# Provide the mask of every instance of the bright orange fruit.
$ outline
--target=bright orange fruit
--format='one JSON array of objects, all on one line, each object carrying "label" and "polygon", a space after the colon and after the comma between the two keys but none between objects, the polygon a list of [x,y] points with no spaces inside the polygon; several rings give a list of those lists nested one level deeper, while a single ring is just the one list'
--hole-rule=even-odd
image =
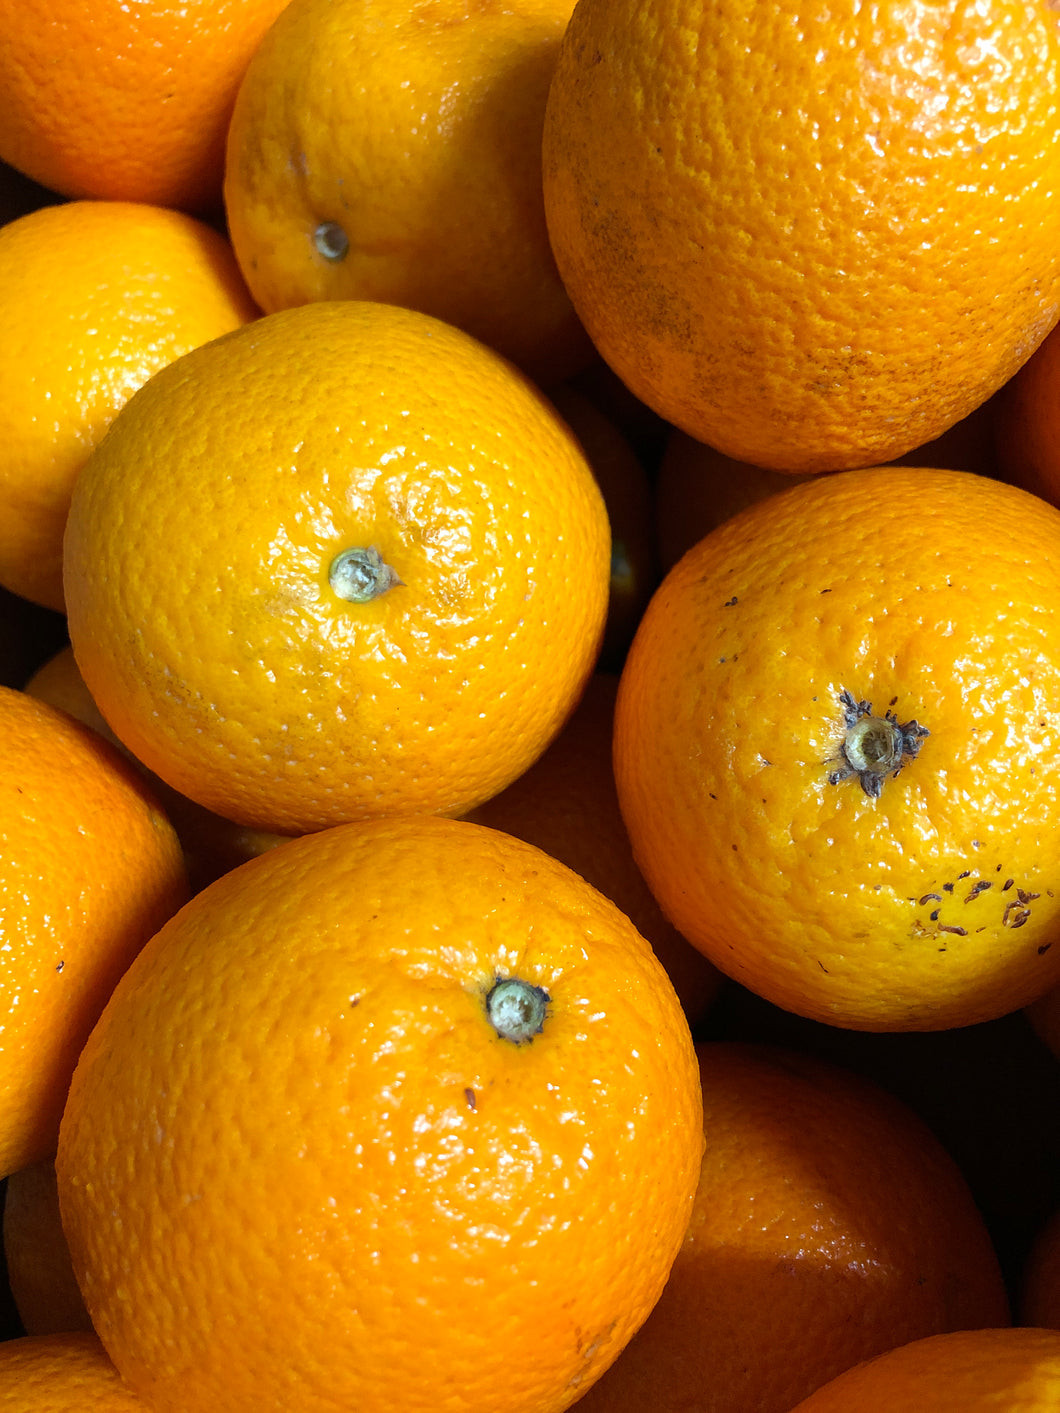
[{"label": "bright orange fruit", "polygon": [[956,3],[884,6],[745,0],[579,0],[564,38],[546,112],[543,150],[546,215],[560,272],[582,321],[602,355],[640,398],[682,429],[736,459],[769,468],[807,472],[886,462],[928,441],[983,402],[1015,372],[1055,324],[1060,307],[1060,251],[1051,234],[1060,166],[1060,32],[1049,4],[1002,0],[985,7]]},{"label": "bright orange fruit", "polygon": [[390,302],[424,311],[469,331],[540,379],[557,380],[588,364],[594,353],[557,272],[545,223],[540,152],[546,97],[573,0],[508,0],[504,5],[445,0],[291,0],[247,66],[229,129],[224,204],[234,247],[255,297],[268,312],[313,300],[354,298]]},{"label": "bright orange fruit", "polygon": [[65,714],[10,688],[0,688],[0,1001],[4,1020],[0,1035],[0,1177],[52,1154],[69,1080],[82,1045],[116,982],[142,945],[185,900],[187,886],[181,853],[174,831],[140,777],[113,747]]},{"label": "bright orange fruit", "polygon": [[883,468],[817,477],[753,505],[707,535],[670,571],[643,617],[624,669],[616,712],[616,776],[620,802],[639,865],[667,915],[720,969],[781,1007],[830,1024],[870,1030],[925,1030],[978,1022],[1024,1006],[1060,981],[1060,619],[1060,511],[1019,489],[971,473],[911,468]]},{"label": "bright orange fruit", "polygon": [[231,872],[197,895],[147,946],[116,991],[79,1061],[61,1131],[57,1167],[61,1207],[75,1271],[95,1326],[120,1371],[157,1413],[197,1408],[256,1413],[263,1407],[417,1413],[448,1405],[476,1413],[564,1410],[612,1361],[657,1300],[688,1223],[703,1141],[698,1077],[689,1028],[663,969],[627,917],[568,868],[526,843],[469,822],[423,817],[345,825],[290,841]]},{"label": "bright orange fruit", "polygon": [[0,93],[0,158],[47,187],[66,196],[136,201],[196,211],[220,208],[225,136],[237,88],[250,57],[285,0],[154,0],[149,4],[104,0],[68,5],[51,0],[0,0]]},{"label": "bright orange fruit", "polygon": [[1010,1323],[1006,1290],[991,1239],[959,1168],[924,1123],[889,1094],[841,1068],[770,1046],[709,1042],[697,1046],[703,1087],[705,1148],[691,1224],[660,1300],[639,1333],[580,1406],[588,1413],[748,1413],[787,1413],[794,1403],[843,1370],[879,1352],[934,1333]]},{"label": "bright orange fruit", "polygon": [[1060,1404],[1060,1331],[1012,1328],[968,1331],[933,1336],[907,1344],[849,1370],[797,1405],[790,1413],[933,1413],[1053,1413]]},{"label": "bright orange fruit", "polygon": [[92,1332],[75,1332],[15,1338],[0,1342],[0,1384],[3,1388],[4,1406],[11,1413],[87,1413],[150,1413],[145,1404],[125,1386],[97,1337]]},{"label": "bright orange fruit", "polygon": [[179,212],[128,202],[78,201],[42,208],[0,228],[0,316],[5,332],[0,348],[0,384],[6,389],[0,408],[0,582],[19,595],[62,611],[62,537],[73,481],[123,404],[154,372],[195,347],[258,316],[227,241],[213,227]]},{"label": "bright orange fruit", "polygon": [[608,609],[610,534],[604,502],[577,439],[543,395],[514,367],[471,337],[426,315],[382,304],[328,300],[268,315],[164,368],[129,401],[77,480],[65,543],[65,582],[71,642],[86,684],[111,728],[141,761],[180,793],[237,822],[285,834],[387,813],[461,813],[503,788],[535,759],[561,727],[596,661]]}]

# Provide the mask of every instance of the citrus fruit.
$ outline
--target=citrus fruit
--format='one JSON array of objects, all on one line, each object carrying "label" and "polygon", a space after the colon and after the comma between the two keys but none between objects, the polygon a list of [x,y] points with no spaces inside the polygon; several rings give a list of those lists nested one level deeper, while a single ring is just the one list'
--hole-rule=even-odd
[{"label": "citrus fruit", "polygon": [[546,110],[543,147],[545,211],[557,262],[572,302],[599,351],[636,395],[676,426],[738,460],[773,469],[809,472],[888,462],[935,437],[999,389],[1048,333],[1060,312],[1060,253],[1051,237],[1051,213],[1060,176],[1060,36],[1050,7],[1003,0],[984,9],[955,2],[870,9],[853,1],[824,8],[796,0],[764,5],[751,0],[579,0],[564,37]]},{"label": "citrus fruit", "polygon": [[50,0],[0,0],[0,31],[5,35],[0,60],[0,158],[48,188],[66,196],[128,200],[197,211],[220,207],[225,136],[238,83],[265,29],[283,7],[284,0],[158,0],[148,5],[102,0],[67,7]]},{"label": "citrus fruit", "polygon": [[1057,1207],[1036,1232],[1023,1267],[1019,1293],[1018,1315],[1020,1323],[1027,1326],[1060,1329],[1060,1207]]},{"label": "citrus fruit", "polygon": [[256,51],[241,85],[229,131],[224,204],[234,247],[255,298],[268,312],[313,300],[349,298],[391,302],[422,310],[471,332],[540,378],[560,379],[589,361],[593,353],[556,270],[546,229],[541,178],[541,134],[548,87],[574,0],[516,0],[504,5],[469,5],[460,0],[291,0]]},{"label": "citrus fruit", "polygon": [[1060,972],[1058,753],[1060,749],[1060,511],[1022,490],[971,473],[923,468],[876,468],[813,478],[747,508],[707,535],[667,574],[641,621],[622,674],[615,721],[616,782],[635,857],[665,913],[721,970],[777,1005],[815,1020],[865,1030],[923,1030],[970,1024],[1017,1010],[1057,984]]},{"label": "citrus fruit", "polygon": [[143,943],[185,899],[186,883],[180,849],[172,828],[141,780],[119,753],[74,719],[13,689],[0,688],[0,998],[5,1019],[0,1036],[0,1176],[51,1155],[70,1077],[81,1046],[117,980]]},{"label": "citrus fruit", "polygon": [[[673,427],[668,436],[660,462],[656,485],[656,518],[659,556],[663,569],[669,569],[685,551],[716,526],[743,507],[798,482],[807,476],[759,467],[733,459]],[[999,474],[994,444],[997,401],[994,397],[931,442],[892,463],[969,471],[984,475]]]},{"label": "citrus fruit", "polygon": [[238,823],[287,834],[384,813],[462,813],[505,786],[537,757],[562,725],[597,660],[609,590],[609,526],[604,502],[575,436],[539,391],[509,363],[471,337],[427,315],[373,302],[324,301],[268,315],[164,368],[128,402],[77,481],[65,543],[65,583],[71,641],[85,682],[111,728],[141,761],[179,792]]},{"label": "citrus fruit", "polygon": [[640,1332],[583,1401],[584,1413],[668,1413],[695,1408],[698,1413],[786,1413],[800,1399],[847,1367],[909,1340],[950,1330],[1010,1322],[1004,1282],[990,1238],[960,1170],[926,1125],[898,1100],[850,1072],[782,1048],[706,1041],[697,1046],[703,1089],[705,1148],[691,1223],[660,1300]]},{"label": "citrus fruit", "polygon": [[1053,332],[1040,344],[1031,357],[1006,384],[997,395],[996,432],[998,461],[1006,477],[1056,504],[1060,504],[1060,342]]},{"label": "citrus fruit", "polygon": [[0,411],[0,583],[20,595],[59,611],[62,607],[62,536],[72,485],[82,465],[128,396],[157,370],[194,347],[253,319],[257,314],[226,239],[206,223],[178,212],[127,202],[75,201],[39,209],[0,228],[0,312],[6,333],[0,345],[0,379],[6,391]]},{"label": "citrus fruit", "polygon": [[914,1413],[1052,1413],[1060,1403],[1060,1332],[1025,1328],[985,1329],[930,1336],[894,1349],[845,1372],[798,1404],[790,1413]]},{"label": "citrus fruit", "polygon": [[98,732],[124,753],[140,771],[159,801],[175,830],[183,852],[190,890],[196,892],[223,873],[280,842],[285,836],[242,826],[213,813],[174,790],[140,763],[123,745],[110,729],[85,685],[77,666],[71,646],[67,644],[37,668],[25,683],[24,690],[31,696],[64,710]]},{"label": "citrus fruit", "polygon": [[491,1413],[567,1408],[614,1358],[657,1299],[689,1219],[702,1145],[699,1087],[689,1029],[662,967],[624,914],[570,870],[527,843],[467,822],[428,817],[347,824],[289,841],[210,884],[152,939],[117,989],[80,1058],[61,1129],[57,1166],[61,1209],[75,1271],[95,1326],[120,1371],[157,1413],[191,1408],[416,1411],[449,1406]]},{"label": "citrus fruit", "polygon": [[72,1268],[68,1246],[62,1229],[54,1162],[50,1157],[11,1173],[6,1179],[3,1203],[3,1253],[9,1289],[25,1334],[40,1335],[92,1329]]},{"label": "citrus fruit", "polygon": [[4,1407],[12,1413],[85,1413],[89,1408],[94,1413],[149,1413],[142,1401],[125,1386],[96,1336],[90,1332],[73,1332],[8,1339],[0,1343],[0,1381],[4,1394]]},{"label": "citrus fruit", "polygon": [[614,902],[631,919],[662,961],[692,1025],[700,1020],[719,990],[720,974],[666,919],[633,860],[629,839],[619,808],[612,766],[612,729],[618,677],[598,671],[590,678],[580,702],[556,739],[531,767],[503,791],[464,817],[513,835],[539,847],[573,869]]}]

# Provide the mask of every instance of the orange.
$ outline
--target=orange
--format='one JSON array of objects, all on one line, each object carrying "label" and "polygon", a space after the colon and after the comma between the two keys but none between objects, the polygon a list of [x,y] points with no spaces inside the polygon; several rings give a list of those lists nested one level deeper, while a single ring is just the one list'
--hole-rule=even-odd
[{"label": "orange", "polygon": [[824,7],[802,1],[580,0],[564,37],[547,106],[543,150],[546,215],[557,263],[575,308],[599,351],[637,396],[681,429],[736,459],[772,469],[809,472],[888,462],[939,435],[1002,386],[1050,331],[1060,312],[1060,252],[1051,237],[1053,206],[1060,177],[1060,34],[1049,6],[1002,0],[985,8],[955,3],[874,8],[849,1]]},{"label": "orange", "polygon": [[136,201],[196,211],[217,209],[220,204],[225,136],[238,83],[265,29],[283,8],[284,0],[156,0],[148,5],[123,0],[97,0],[72,6],[53,0],[0,0],[0,95],[0,158],[50,189],[67,196]]},{"label": "orange", "polygon": [[996,420],[997,453],[1000,464],[1007,477],[1056,504],[1060,504],[1060,341],[1052,332],[998,394]]},{"label": "orange", "polygon": [[580,703],[554,742],[527,771],[503,791],[465,817],[524,839],[568,865],[618,905],[650,943],[665,967],[692,1025],[701,1019],[720,987],[720,974],[665,918],[635,863],[619,808],[612,767],[612,726],[618,679],[614,674],[597,673],[590,679]]},{"label": "orange", "polygon": [[590,361],[593,350],[574,312],[554,263],[545,222],[540,152],[546,96],[573,0],[513,0],[503,5],[437,0],[291,0],[254,55],[241,86],[229,130],[224,205],[236,253],[256,299],[269,312],[315,300],[354,298],[396,303],[430,313],[481,338],[539,378],[560,379]]},{"label": "orange", "polygon": [[720,969],[777,1005],[818,1021],[864,1030],[930,1030],[979,1022],[1019,1009],[1060,981],[1060,707],[1060,511],[1018,488],[970,473],[922,468],[880,468],[811,479],[751,506],[708,534],[668,573],[642,619],[624,669],[616,712],[616,780],[635,856],[665,913]]},{"label": "orange", "polygon": [[147,1413],[145,1405],[123,1383],[96,1336],[89,1331],[15,1338],[0,1342],[0,1381],[4,1394],[4,1407],[11,1413],[97,1413]]},{"label": "orange", "polygon": [[11,1296],[26,1335],[40,1335],[92,1329],[72,1268],[68,1246],[62,1229],[54,1162],[50,1157],[10,1174],[6,1180],[3,1205],[3,1253]]},{"label": "orange", "polygon": [[[807,478],[738,462],[675,428],[669,434],[660,463],[656,489],[656,514],[659,555],[663,569],[669,569],[698,539],[746,505]],[[964,470],[986,475],[998,474],[994,443],[997,398],[984,404],[929,444],[897,460],[895,464]]]},{"label": "orange", "polygon": [[1060,1329],[1060,1207],[1057,1207],[1039,1228],[1033,1239],[1021,1273],[1018,1313],[1020,1323],[1027,1326]]},{"label": "orange", "polygon": [[660,461],[656,485],[656,520],[659,558],[662,568],[668,572],[683,554],[714,528],[747,506],[798,483],[807,477],[759,467],[733,459],[673,427]]},{"label": "orange", "polygon": [[131,393],[159,369],[187,351],[254,318],[256,313],[227,241],[212,228],[188,215],[135,203],[78,201],[39,209],[0,228],[0,313],[5,333],[0,345],[0,382],[6,390],[0,410],[0,583],[18,594],[56,610],[63,609],[61,562],[63,529],[73,483],[87,457]]},{"label": "orange", "polygon": [[473,823],[424,817],[345,825],[290,841],[234,870],[196,896],[146,947],[117,990],[81,1056],[63,1122],[57,1164],[61,1208],[75,1270],[96,1329],[122,1374],[157,1413],[198,1408],[254,1413],[266,1406],[314,1410],[563,1410],[613,1361],[657,1299],[688,1223],[702,1146],[699,1088],[688,1025],[662,968],[626,916],[569,869],[530,845]]},{"label": "orange", "polygon": [[790,1413],[906,1413],[1053,1413],[1060,1403],[1060,1331],[1013,1328],[980,1330],[937,1335],[907,1344],[851,1369],[797,1405]]},{"label": "orange", "polygon": [[697,1413],[786,1413],[800,1399],[847,1367],[909,1340],[940,1332],[1009,1322],[1006,1291],[990,1237],[959,1169],[929,1129],[898,1100],[843,1069],[774,1047],[708,1041],[697,1047],[702,1079],[706,1144],[690,1227],[658,1305],[624,1353],[582,1403],[586,1413],[671,1413],[695,1407]]},{"label": "orange", "polygon": [[604,502],[575,436],[539,391],[507,362],[469,336],[428,316],[389,305],[325,300],[267,316],[163,369],[129,401],[77,481],[65,544],[65,582],[71,640],[84,680],[111,728],[139,759],[176,790],[228,819],[275,832],[294,833],[356,818],[395,813],[462,813],[508,784],[540,754],[566,718],[595,663],[606,616],[609,586],[609,526]]},{"label": "orange", "polygon": [[138,767],[162,805],[176,832],[182,848],[191,891],[196,892],[221,874],[282,841],[284,836],[241,826],[209,811],[173,790],[132,756],[109,728],[78,671],[71,646],[67,644],[38,668],[25,683],[24,690],[30,695],[66,711],[98,732],[120,749]]},{"label": "orange", "polygon": [[117,980],[144,942],[183,902],[187,888],[177,836],[141,780],[119,753],[74,719],[15,690],[0,687],[0,1002],[5,1020],[0,1035],[0,1177],[47,1157],[54,1149],[68,1082],[82,1045]]}]

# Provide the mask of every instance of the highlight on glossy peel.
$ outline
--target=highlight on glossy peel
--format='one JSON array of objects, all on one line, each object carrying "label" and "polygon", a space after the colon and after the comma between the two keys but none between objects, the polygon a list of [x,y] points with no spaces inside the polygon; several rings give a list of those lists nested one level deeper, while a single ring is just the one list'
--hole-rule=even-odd
[{"label": "highlight on glossy peel", "polygon": [[448,1403],[476,1413],[566,1409],[611,1363],[657,1300],[688,1223],[703,1144],[700,1089],[692,1038],[673,989],[646,942],[620,911],[573,872],[531,845],[469,822],[424,817],[346,825],[288,842],[231,872],[202,892],[151,943],[119,989],[82,1055],[63,1121],[57,1166],[61,1210],[75,1270],[96,1329],[122,1374],[156,1413],[208,1408],[253,1413],[270,1404],[309,1413],[426,1413]]},{"label": "highlight on glossy peel", "polygon": [[578,441],[551,405],[512,365],[469,336],[433,318],[389,305],[329,300],[269,315],[165,368],[129,402],[77,481],[65,543],[65,579],[71,642],[84,681],[112,730],[141,761],[176,790],[226,818],[260,829],[292,834],[355,818],[398,813],[461,813],[504,787],[540,754],[567,717],[596,661],[609,602],[610,538],[606,507]]},{"label": "highlight on glossy peel", "polygon": [[823,8],[805,1],[579,0],[564,38],[547,108],[543,149],[546,214],[558,266],[575,307],[599,351],[638,397],[684,431],[738,460],[781,471],[812,472],[887,462],[940,435],[1006,382],[1053,327],[1060,312],[1060,254],[1050,232],[1060,181],[1060,41],[1054,9],[1045,1],[867,7],[850,0]]},{"label": "highlight on glossy peel", "polygon": [[933,1030],[994,1018],[1032,1002],[1060,981],[1060,776],[1060,511],[1020,489],[965,472],[890,467],[812,479],[746,509],[707,535],[672,568],[643,617],[623,673],[616,710],[615,763],[620,802],[639,865],[669,918],[723,970],[776,1004],[816,1020],[866,1030]]}]

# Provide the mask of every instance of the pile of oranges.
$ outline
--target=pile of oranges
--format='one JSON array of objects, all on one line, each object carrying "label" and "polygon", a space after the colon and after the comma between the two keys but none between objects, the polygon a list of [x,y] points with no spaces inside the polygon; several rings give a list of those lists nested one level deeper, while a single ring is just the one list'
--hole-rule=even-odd
[{"label": "pile of oranges", "polygon": [[1046,2],[817,7],[800,0],[512,0],[505,7],[448,0],[95,0],[69,14],[44,0],[0,0],[0,1380],[4,1408],[177,1413],[563,1413],[966,1413],[1060,1409],[1060,326],[1060,19]]}]

